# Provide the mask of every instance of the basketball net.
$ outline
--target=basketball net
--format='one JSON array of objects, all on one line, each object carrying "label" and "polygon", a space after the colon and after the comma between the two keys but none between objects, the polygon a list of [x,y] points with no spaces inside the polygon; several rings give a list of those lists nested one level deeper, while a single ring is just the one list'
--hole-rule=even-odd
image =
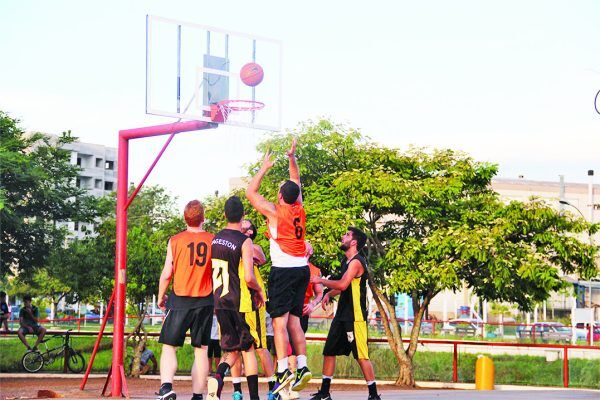
[{"label": "basketball net", "polygon": [[231,114],[237,112],[247,112],[260,110],[264,108],[265,104],[261,102],[252,100],[233,100],[229,99],[227,100],[223,100],[215,104],[211,104],[211,121],[221,123],[226,122]]}]

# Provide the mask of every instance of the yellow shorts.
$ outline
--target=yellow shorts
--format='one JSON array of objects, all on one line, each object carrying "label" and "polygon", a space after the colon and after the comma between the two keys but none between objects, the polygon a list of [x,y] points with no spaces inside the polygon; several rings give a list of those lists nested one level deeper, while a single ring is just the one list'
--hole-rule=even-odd
[{"label": "yellow shorts", "polygon": [[267,349],[266,330],[266,311],[265,307],[262,307],[257,310],[252,312],[244,313],[245,319],[250,328],[250,332],[253,337],[255,341],[255,348],[260,349]]}]

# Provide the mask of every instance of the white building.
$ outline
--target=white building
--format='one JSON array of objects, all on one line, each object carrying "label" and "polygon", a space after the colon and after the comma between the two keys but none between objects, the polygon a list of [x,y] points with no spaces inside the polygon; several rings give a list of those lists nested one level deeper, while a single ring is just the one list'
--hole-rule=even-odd
[{"label": "white building", "polygon": [[[117,190],[117,149],[101,145],[81,142],[73,142],[62,147],[71,151],[71,163],[82,168],[76,181],[77,186],[87,190],[89,194],[96,196],[103,196]],[[81,238],[87,234],[93,233],[93,224],[72,222],[66,222],[62,225],[66,225],[76,238]]]}]

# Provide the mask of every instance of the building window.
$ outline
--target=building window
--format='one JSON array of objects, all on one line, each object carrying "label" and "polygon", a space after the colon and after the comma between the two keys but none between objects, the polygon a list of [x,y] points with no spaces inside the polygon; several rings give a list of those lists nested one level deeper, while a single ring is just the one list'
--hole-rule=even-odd
[{"label": "building window", "polygon": [[82,165],[82,159],[81,157],[77,157],[77,165],[80,166]]},{"label": "building window", "polygon": [[81,184],[81,180],[78,176],[76,179],[76,187],[80,188],[82,187]]},{"label": "building window", "polygon": [[108,161],[108,159],[105,163],[105,169],[108,170],[114,170],[114,161]]},{"label": "building window", "polygon": [[104,183],[104,190],[108,191],[112,191],[114,186],[114,182],[106,181]]},{"label": "building window", "polygon": [[74,222],[74,231],[78,231],[79,229],[79,222],[75,221],[77,222]]},{"label": "building window", "polygon": [[101,189],[102,187],[102,180],[100,179],[95,179],[94,186],[97,189]]},{"label": "building window", "polygon": [[101,168],[103,163],[103,159],[101,158],[96,158],[95,164],[96,168]]}]

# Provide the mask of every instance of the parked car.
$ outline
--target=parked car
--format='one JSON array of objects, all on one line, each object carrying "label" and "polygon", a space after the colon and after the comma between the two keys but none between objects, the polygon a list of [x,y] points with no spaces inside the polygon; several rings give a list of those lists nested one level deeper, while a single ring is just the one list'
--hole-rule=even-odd
[{"label": "parked car", "polygon": [[442,333],[446,334],[450,334],[462,336],[474,336],[481,333],[481,328],[483,323],[481,320],[469,318],[457,318],[449,321],[447,325],[442,328]]},{"label": "parked car", "polygon": [[543,342],[563,342],[567,343],[571,340],[572,334],[571,328],[565,326],[561,323],[555,322],[538,322],[530,325],[521,325],[517,327],[517,337],[520,339],[539,339]]},{"label": "parked car", "polygon": [[[420,335],[431,335],[433,332],[433,324],[429,322],[422,321],[421,323],[420,330]],[[406,336],[411,334],[413,328],[414,322],[413,320],[409,320],[406,324],[407,328],[406,332],[403,331],[403,336]],[[399,321],[399,325],[404,329],[405,324],[403,321]]]},{"label": "parked car", "polygon": [[[576,339],[589,342],[590,334],[589,323],[577,323],[575,327]],[[600,341],[600,322],[595,322],[593,332],[594,330],[594,337],[593,335],[594,342]]]},{"label": "parked car", "polygon": [[100,315],[93,312],[94,311],[89,311],[85,314],[85,318],[87,321],[87,323],[99,323],[100,321]]}]

